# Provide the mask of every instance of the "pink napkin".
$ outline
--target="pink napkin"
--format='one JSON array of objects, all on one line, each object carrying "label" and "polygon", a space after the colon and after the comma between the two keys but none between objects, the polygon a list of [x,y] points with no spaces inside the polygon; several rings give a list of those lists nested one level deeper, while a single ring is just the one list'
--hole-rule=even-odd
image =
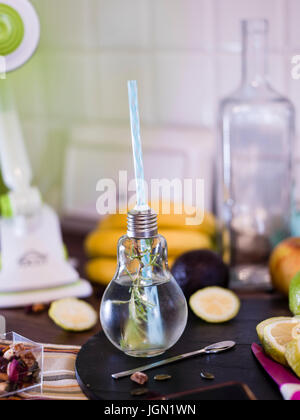
[{"label": "pink napkin", "polygon": [[252,346],[252,351],[255,356],[262,366],[271,377],[277,384],[284,399],[293,401],[300,400],[300,381],[292,372],[292,371],[278,363],[275,362],[266,356],[261,346],[260,346],[255,343]]}]

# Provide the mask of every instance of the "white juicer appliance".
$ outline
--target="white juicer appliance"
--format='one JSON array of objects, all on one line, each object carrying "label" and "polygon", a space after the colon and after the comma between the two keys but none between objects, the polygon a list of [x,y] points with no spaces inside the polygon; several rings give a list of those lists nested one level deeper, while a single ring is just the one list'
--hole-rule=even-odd
[{"label": "white juicer appliance", "polygon": [[[31,305],[35,303],[47,303],[57,299],[69,297],[88,297],[92,292],[91,285],[86,281],[80,279],[77,272],[67,260],[60,227],[59,218],[52,208],[43,203],[39,190],[31,185],[32,179],[32,173],[24,143],[20,124],[7,80],[0,80],[0,160],[3,179],[9,193],[1,197],[1,259],[0,282],[0,308],[6,308]],[[12,71],[23,65],[32,56],[38,45],[40,33],[39,19],[35,10],[28,0],[0,0],[0,52],[6,72]]]}]

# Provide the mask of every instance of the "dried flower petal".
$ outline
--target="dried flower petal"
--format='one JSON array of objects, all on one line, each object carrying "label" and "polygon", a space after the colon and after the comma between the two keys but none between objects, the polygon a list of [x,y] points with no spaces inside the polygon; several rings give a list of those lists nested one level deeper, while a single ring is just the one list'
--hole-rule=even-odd
[{"label": "dried flower petal", "polygon": [[4,382],[2,383],[0,383],[0,395],[6,393],[8,388],[8,384]]},{"label": "dried flower petal", "polygon": [[43,312],[47,309],[47,306],[44,304],[38,304],[40,303],[29,306],[25,308],[25,313],[28,314],[39,314]]},{"label": "dried flower petal", "polygon": [[14,352],[16,356],[17,356],[21,355],[19,354],[25,351],[26,349],[24,345],[25,344],[19,343],[21,344],[16,344],[14,347]]},{"label": "dried flower petal", "polygon": [[143,385],[148,381],[148,377],[145,373],[139,372],[135,372],[130,378],[132,381],[138,383],[138,384]]},{"label": "dried flower petal", "polygon": [[0,373],[0,381],[3,382],[4,380],[4,382],[8,380],[8,375],[5,373]]},{"label": "dried flower petal", "polygon": [[3,357],[0,357],[0,373],[6,374],[7,370],[8,362],[8,360]]},{"label": "dried flower petal", "polygon": [[8,360],[10,360],[14,355],[14,349],[12,348],[10,348],[6,351],[5,352],[3,357]]},{"label": "dried flower petal", "polygon": [[28,369],[32,371],[32,369],[35,365],[36,361],[35,357],[31,352],[27,352],[25,353],[20,355],[21,358],[23,362],[27,365]]},{"label": "dried flower petal", "polygon": [[28,367],[25,362],[21,359],[19,360],[18,361],[18,365],[19,377],[19,381],[24,381],[24,378],[27,376],[28,372]]},{"label": "dried flower petal", "polygon": [[33,313],[37,313],[36,314],[44,312],[47,308],[47,306],[43,304],[37,304],[33,305],[32,309]]},{"label": "dried flower petal", "polygon": [[18,360],[14,359],[9,363],[7,371],[9,379],[9,381],[13,383],[17,383],[19,380],[19,365]]}]

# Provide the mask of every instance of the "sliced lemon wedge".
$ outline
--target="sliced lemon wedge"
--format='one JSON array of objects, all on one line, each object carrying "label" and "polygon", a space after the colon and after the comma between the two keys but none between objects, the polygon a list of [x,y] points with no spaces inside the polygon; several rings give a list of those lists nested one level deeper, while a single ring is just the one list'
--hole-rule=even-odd
[{"label": "sliced lemon wedge", "polygon": [[[293,320],[293,318],[291,317],[272,317],[274,318],[270,318],[263,321],[259,324],[258,324],[256,328],[259,339],[261,343],[263,343],[264,331],[265,327],[266,327],[279,321],[286,321]],[[300,319],[299,320],[300,322]]]},{"label": "sliced lemon wedge", "polygon": [[298,377],[300,377],[300,339],[297,339],[293,340],[287,345],[285,355],[288,364]]},{"label": "sliced lemon wedge", "polygon": [[288,344],[299,335],[300,338],[300,325],[299,320],[293,319],[288,320],[283,320],[272,323],[264,328],[264,333],[262,342],[265,352],[276,361],[284,365],[287,365],[287,361],[285,355],[286,349]]}]

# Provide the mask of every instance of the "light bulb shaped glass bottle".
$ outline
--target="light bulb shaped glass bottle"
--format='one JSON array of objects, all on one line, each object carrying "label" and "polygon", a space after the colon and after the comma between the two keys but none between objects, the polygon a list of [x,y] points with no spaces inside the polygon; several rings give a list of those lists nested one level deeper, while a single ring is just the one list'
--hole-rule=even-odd
[{"label": "light bulb shaped glass bottle", "polygon": [[153,357],[163,353],[174,345],[180,338],[186,326],[188,313],[186,300],[181,289],[169,270],[168,266],[167,243],[164,237],[157,234],[156,216],[152,211],[138,212],[132,211],[129,215],[128,234],[120,239],[118,245],[118,265],[116,275],[107,288],[102,299],[100,311],[101,324],[108,339],[120,350],[131,356],[138,357]]},{"label": "light bulb shaped glass bottle", "polygon": [[294,108],[290,101],[272,89],[268,81],[267,62],[267,47],[268,21],[260,19],[255,19],[242,22],[243,39],[242,84],[236,92],[222,101],[220,113],[220,129],[223,153],[223,190],[220,211],[224,224],[223,239],[223,249],[226,257],[231,263],[234,284],[240,287],[255,288],[268,287],[269,277],[267,264],[272,249],[282,240],[290,235],[291,200],[292,186],[291,158],[294,133]]}]

